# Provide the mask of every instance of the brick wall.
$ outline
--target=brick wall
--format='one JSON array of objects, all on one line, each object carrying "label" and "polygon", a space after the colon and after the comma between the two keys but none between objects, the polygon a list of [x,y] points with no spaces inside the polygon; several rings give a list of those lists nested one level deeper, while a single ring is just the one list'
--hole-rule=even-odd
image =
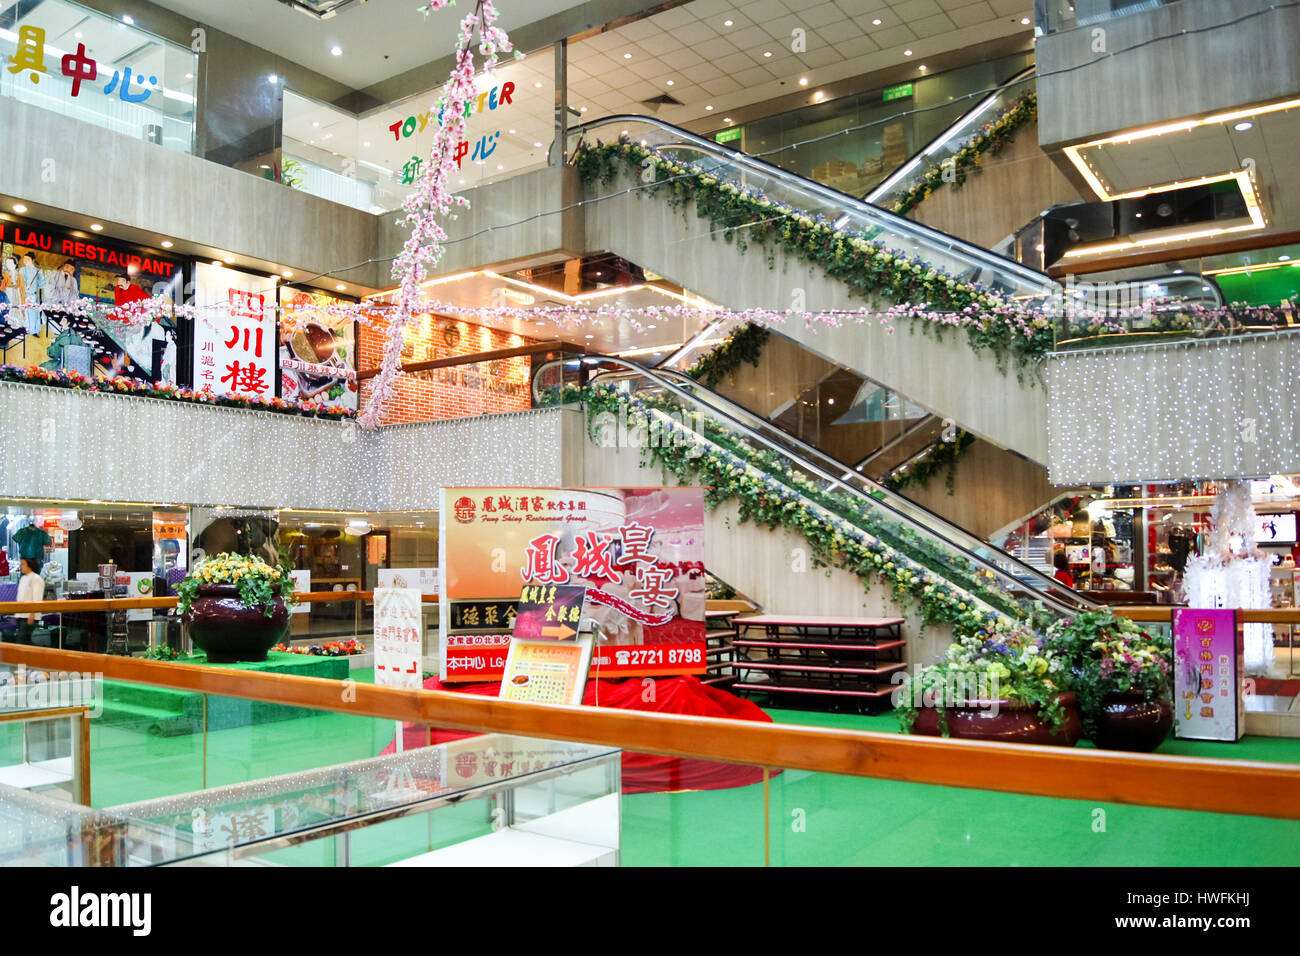
[{"label": "brick wall", "polygon": [[[414,422],[519,410],[532,407],[529,393],[531,358],[525,356],[398,375],[395,394],[384,409],[383,424]],[[405,333],[404,364],[511,348],[534,343],[536,339],[463,321],[424,316],[412,321]],[[377,323],[360,327],[359,369],[379,368],[387,335],[387,324]],[[368,381],[361,389],[362,409],[368,401],[371,387]]]}]

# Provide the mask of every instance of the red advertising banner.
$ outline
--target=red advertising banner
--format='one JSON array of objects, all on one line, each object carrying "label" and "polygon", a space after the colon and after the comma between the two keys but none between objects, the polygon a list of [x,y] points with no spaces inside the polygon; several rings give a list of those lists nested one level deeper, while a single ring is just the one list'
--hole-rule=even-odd
[{"label": "red advertising banner", "polygon": [[[440,558],[447,584],[441,597],[441,678],[447,682],[501,680],[522,588],[585,587],[584,626],[593,621],[598,634],[592,657],[592,676],[609,678],[705,673],[705,610],[703,488],[634,488],[575,489],[481,488],[444,488],[441,512]],[[490,610],[499,627],[483,627]]]}]

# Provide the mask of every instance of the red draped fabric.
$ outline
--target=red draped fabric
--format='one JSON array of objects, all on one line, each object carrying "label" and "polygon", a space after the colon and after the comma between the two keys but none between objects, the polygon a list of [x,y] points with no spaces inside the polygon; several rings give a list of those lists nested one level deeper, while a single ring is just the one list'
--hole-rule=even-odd
[{"label": "red draped fabric", "polygon": [[[636,678],[620,680],[588,680],[584,697],[584,705],[664,713],[771,722],[771,718],[755,704],[730,693],[701,683],[695,676],[657,678],[651,686]],[[622,759],[623,793],[638,793],[722,789],[748,785],[763,780],[760,768],[700,760],[624,752]],[[404,729],[404,747],[409,749],[461,739],[475,735],[459,731],[428,729],[421,725],[405,724]],[[499,690],[498,682],[444,684],[435,677],[424,682],[425,689],[477,694],[496,698]],[[385,748],[384,755],[395,751],[395,741]]]}]

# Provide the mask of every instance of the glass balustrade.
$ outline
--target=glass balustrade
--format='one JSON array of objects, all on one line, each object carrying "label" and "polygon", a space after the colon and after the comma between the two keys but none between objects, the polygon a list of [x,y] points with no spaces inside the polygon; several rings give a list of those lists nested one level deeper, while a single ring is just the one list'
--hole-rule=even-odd
[{"label": "glass balustrade", "polygon": [[46,0],[38,4],[12,3],[0,12],[0,95],[182,153],[192,153],[195,127],[197,55],[189,48],[167,41],[138,27],[67,0]]}]

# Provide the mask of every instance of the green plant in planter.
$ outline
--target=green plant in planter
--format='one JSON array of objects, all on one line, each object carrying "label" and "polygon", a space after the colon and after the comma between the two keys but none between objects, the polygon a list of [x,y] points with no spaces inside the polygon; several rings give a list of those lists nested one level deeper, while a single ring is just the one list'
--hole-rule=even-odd
[{"label": "green plant in planter", "polygon": [[1105,697],[1113,693],[1142,693],[1147,702],[1170,694],[1172,667],[1172,643],[1168,637],[1147,631],[1131,620],[1115,615],[1109,608],[1093,612],[1080,613],[1049,626],[1046,633],[1047,646],[1070,663],[1083,728],[1090,737],[1095,733],[1096,721]]},{"label": "green plant in planter", "polygon": [[242,602],[250,608],[260,609],[268,618],[274,613],[276,597],[282,597],[286,606],[292,606],[294,585],[291,576],[282,568],[270,566],[257,557],[232,553],[223,553],[207,558],[196,565],[177,587],[179,597],[178,612],[183,615],[188,612],[199,595],[200,587],[212,585],[234,585]]},{"label": "green plant in planter", "polygon": [[996,626],[957,636],[939,663],[921,668],[904,681],[899,692],[894,712],[904,732],[910,732],[923,705],[938,710],[940,732],[948,736],[944,712],[946,708],[994,700],[1004,700],[1022,704],[1038,712],[1054,733],[1060,731],[1068,718],[1058,696],[1071,688],[1071,674],[1068,659],[1042,637],[1017,624],[1002,622]]}]

